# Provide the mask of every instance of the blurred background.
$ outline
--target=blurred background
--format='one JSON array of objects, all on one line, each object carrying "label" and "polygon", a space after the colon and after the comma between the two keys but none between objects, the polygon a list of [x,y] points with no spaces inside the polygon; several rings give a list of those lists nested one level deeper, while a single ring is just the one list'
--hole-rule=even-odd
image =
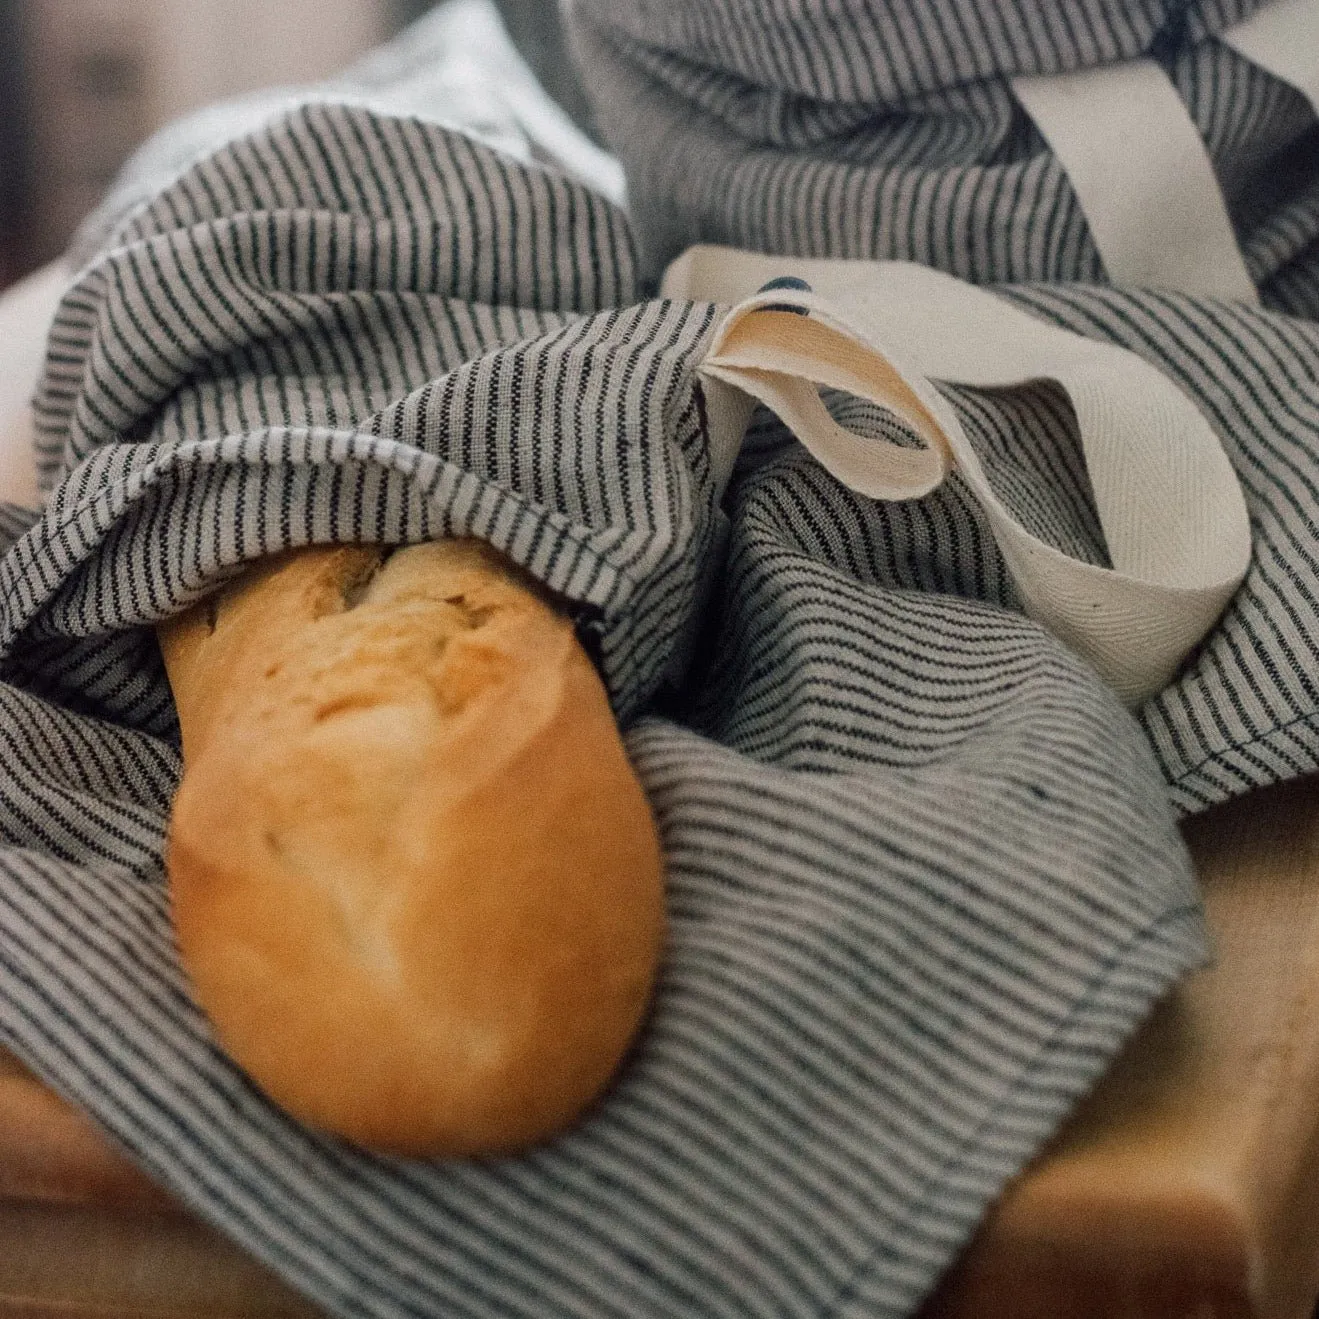
[{"label": "blurred background", "polygon": [[[432,8],[429,0],[0,0],[0,288],[58,254],[132,150],[159,126],[206,102],[266,87],[311,82],[331,75]],[[575,90],[558,31],[556,0],[498,0],[499,13],[523,56],[562,101]]]}]

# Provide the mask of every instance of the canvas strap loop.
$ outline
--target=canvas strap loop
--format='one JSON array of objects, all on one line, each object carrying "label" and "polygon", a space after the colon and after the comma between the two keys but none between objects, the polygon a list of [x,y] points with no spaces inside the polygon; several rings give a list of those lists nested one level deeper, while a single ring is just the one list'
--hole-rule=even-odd
[{"label": "canvas strap loop", "polygon": [[[1027,611],[1091,663],[1127,703],[1137,704],[1167,684],[1188,652],[1213,625],[1246,572],[1251,552],[1249,521],[1239,483],[1215,434],[1193,402],[1166,376],[1132,352],[1051,326],[993,294],[931,269],[904,263],[789,259],[715,247],[690,248],[667,270],[664,294],[731,304],[699,369],[710,393],[715,470],[729,473],[755,400],[773,409],[821,464],[852,489],[875,498],[906,499],[929,493],[955,467],[984,510]],[[997,495],[955,412],[932,380],[1000,389],[1042,379],[1058,382],[1071,399],[1112,568],[1077,560],[1031,534]],[[838,425],[818,398],[821,385],[839,388],[887,409],[908,424],[924,444],[915,449],[855,434]]]}]

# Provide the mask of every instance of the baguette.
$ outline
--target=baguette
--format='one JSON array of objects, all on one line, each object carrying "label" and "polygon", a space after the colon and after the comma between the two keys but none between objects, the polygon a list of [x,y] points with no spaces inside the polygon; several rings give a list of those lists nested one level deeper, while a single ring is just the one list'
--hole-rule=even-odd
[{"label": "baguette", "polygon": [[172,810],[166,859],[179,956],[223,1047],[267,1095],[304,1122],[372,1149],[411,1155],[473,1155],[515,1150],[562,1130],[587,1109],[609,1081],[641,1023],[655,977],[663,934],[663,869],[654,821],[623,747],[601,682],[566,620],[497,553],[474,541],[439,541],[396,551],[354,546],[297,551],[263,563],[233,585],[157,629],[181,724],[184,773]]}]

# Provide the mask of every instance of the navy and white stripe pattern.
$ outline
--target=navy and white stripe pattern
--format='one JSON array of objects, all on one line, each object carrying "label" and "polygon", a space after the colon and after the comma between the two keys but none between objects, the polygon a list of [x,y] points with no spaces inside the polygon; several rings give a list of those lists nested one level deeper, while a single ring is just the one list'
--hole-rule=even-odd
[{"label": "navy and white stripe pattern", "polygon": [[1102,263],[1066,174],[1012,94],[1014,75],[1054,74],[1147,55],[1162,63],[1205,141],[1247,266],[1266,307],[1319,318],[1319,123],[1305,97],[1215,38],[1258,7],[1259,0],[1086,0],[1043,6],[1031,0],[854,0],[806,6],[791,0],[679,0],[660,6],[637,0],[573,0],[577,37],[600,125],[625,163],[646,269],[653,274],[692,242],[712,242],[785,255],[910,259],[978,283],[1105,280]]},{"label": "navy and white stripe pattern", "polygon": [[[1174,688],[1133,720],[1085,666],[1017,612],[991,536],[955,478],[925,501],[882,507],[841,488],[762,414],[722,500],[711,487],[698,363],[716,317],[711,306],[641,300],[629,221],[586,189],[426,122],[322,99],[281,115],[180,170],[150,201],[118,217],[61,306],[39,399],[42,466],[53,491],[41,516],[0,515],[0,1037],[190,1204],[336,1314],[507,1319],[903,1316],[921,1301],[1002,1185],[1043,1143],[1154,1003],[1204,952],[1197,896],[1167,785],[1184,808],[1313,766],[1319,545],[1309,513],[1319,484],[1315,327],[1178,299],[1079,289],[1014,291],[1036,313],[1144,352],[1200,398],[1242,472],[1261,546],[1241,600]],[[252,559],[286,546],[333,541],[403,542],[473,533],[504,549],[567,600],[598,660],[663,834],[671,934],[653,1017],[606,1102],[575,1132],[518,1159],[432,1164],[370,1157],[304,1130],[275,1111],[217,1051],[174,959],[160,851],[179,768],[173,708],[150,628]],[[1003,496],[1041,535],[1103,561],[1068,406],[1043,386],[949,394]],[[836,416],[901,440],[901,428],[876,410],[834,397]]]}]

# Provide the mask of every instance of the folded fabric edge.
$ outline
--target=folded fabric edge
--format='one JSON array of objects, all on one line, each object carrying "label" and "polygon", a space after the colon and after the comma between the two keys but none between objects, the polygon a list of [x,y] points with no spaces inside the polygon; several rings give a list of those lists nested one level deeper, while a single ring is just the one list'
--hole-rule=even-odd
[{"label": "folded fabric edge", "polygon": [[[967,1137],[920,1199],[924,1207],[909,1220],[910,1235],[925,1237],[930,1272],[902,1277],[885,1277],[886,1253],[876,1253],[848,1283],[821,1319],[875,1319],[877,1314],[897,1316],[914,1312],[965,1248],[987,1210],[1046,1147],[1078,1102],[1097,1084],[1120,1049],[1143,1024],[1159,1001],[1186,975],[1206,965],[1211,956],[1201,908],[1197,905],[1173,908],[1139,931],[1114,955],[1031,1062],[1004,1091],[998,1104]],[[1038,1086],[1040,1077],[1054,1081],[1053,1089]],[[971,1154],[966,1164],[955,1164],[956,1157]],[[1056,1085],[1058,1077],[1068,1077],[1068,1084]]]}]

